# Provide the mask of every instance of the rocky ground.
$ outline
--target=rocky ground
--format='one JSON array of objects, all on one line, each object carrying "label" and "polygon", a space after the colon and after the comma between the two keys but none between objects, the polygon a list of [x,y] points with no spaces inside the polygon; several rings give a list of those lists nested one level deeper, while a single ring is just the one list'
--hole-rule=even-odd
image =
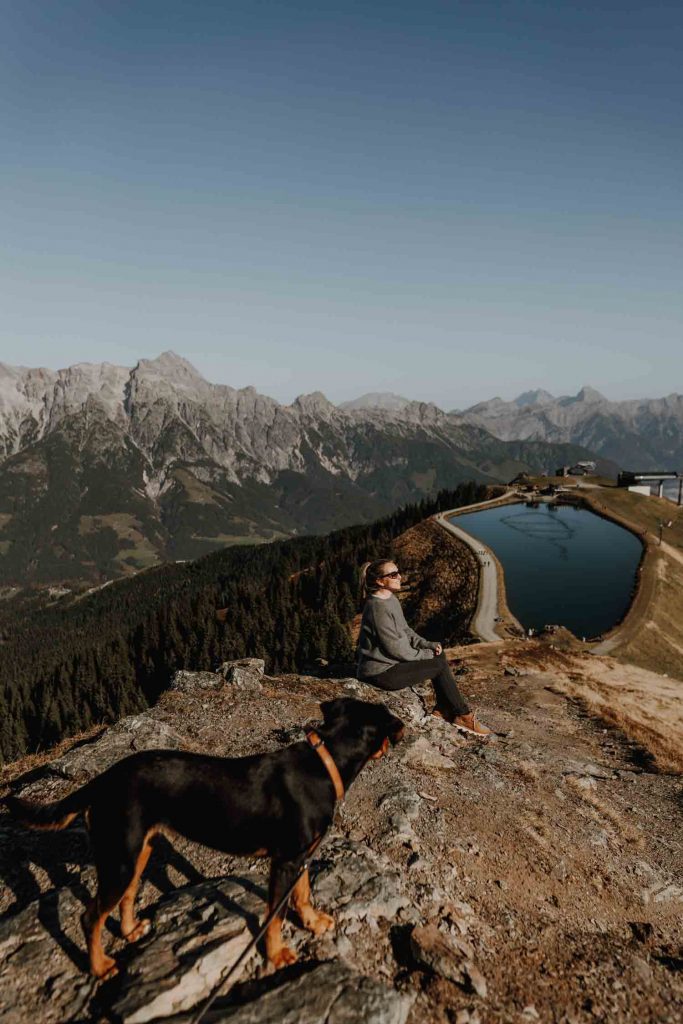
[{"label": "rocky ground", "polygon": [[[495,1022],[678,1022],[683,1020],[683,871],[680,779],[653,771],[641,750],[553,688],[553,661],[565,656],[549,646],[536,662],[522,643],[463,648],[458,666],[462,688],[499,736],[486,744],[465,738],[431,714],[430,686],[389,696],[386,703],[409,724],[406,737],[384,760],[369,763],[349,793],[316,859],[313,900],[336,917],[336,930],[315,940],[290,921],[286,939],[298,950],[300,962],[273,975],[264,970],[261,952],[253,954],[228,994],[221,996],[205,1019],[210,1022],[312,1024],[487,1024]],[[159,838],[140,895],[153,929],[139,944],[125,948],[111,919],[105,945],[121,959],[120,977],[98,985],[88,977],[79,918],[94,882],[86,831],[79,820],[59,834],[28,831],[0,815],[0,1022],[188,1022],[253,933],[263,912],[268,867],[263,861],[230,858],[184,841]],[[376,701],[383,695],[352,680],[322,680],[299,676],[267,678],[255,666],[225,675],[180,673],[156,707],[23,772],[11,769],[4,778],[13,791],[47,800],[61,796],[130,751],[164,746],[231,755],[275,748],[301,738],[301,725],[317,717],[319,700],[345,694]]]}]

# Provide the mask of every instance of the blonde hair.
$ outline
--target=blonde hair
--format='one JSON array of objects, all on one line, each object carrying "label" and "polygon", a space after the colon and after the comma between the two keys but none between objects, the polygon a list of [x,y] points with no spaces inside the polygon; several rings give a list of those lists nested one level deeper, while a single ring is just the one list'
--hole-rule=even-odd
[{"label": "blonde hair", "polygon": [[364,601],[373,593],[380,589],[377,583],[378,578],[380,577],[382,568],[393,560],[387,558],[377,560],[369,561],[362,565],[360,571],[360,600]]}]

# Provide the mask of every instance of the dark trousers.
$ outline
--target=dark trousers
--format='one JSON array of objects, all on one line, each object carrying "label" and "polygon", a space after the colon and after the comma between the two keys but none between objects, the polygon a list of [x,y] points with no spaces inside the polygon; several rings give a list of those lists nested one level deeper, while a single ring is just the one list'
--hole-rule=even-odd
[{"label": "dark trousers", "polygon": [[432,679],[437,699],[437,708],[450,710],[457,716],[469,714],[470,708],[460,692],[445,655],[443,653],[430,659],[402,662],[398,663],[380,674],[366,677],[361,681],[387,691],[399,690]]}]

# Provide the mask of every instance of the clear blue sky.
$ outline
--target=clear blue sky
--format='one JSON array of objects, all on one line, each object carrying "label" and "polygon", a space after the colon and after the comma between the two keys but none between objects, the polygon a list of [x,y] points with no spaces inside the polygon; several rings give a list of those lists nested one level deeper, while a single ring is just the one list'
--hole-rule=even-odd
[{"label": "clear blue sky", "polygon": [[3,0],[0,45],[0,361],[57,367],[83,360],[130,364],[170,348],[190,359],[209,380],[240,386],[251,384],[282,401],[318,388],[335,402],[372,390],[392,390],[450,408],[539,386],[565,394],[589,382],[613,399],[683,391],[683,6],[675,3],[421,1],[417,2],[137,0]]}]

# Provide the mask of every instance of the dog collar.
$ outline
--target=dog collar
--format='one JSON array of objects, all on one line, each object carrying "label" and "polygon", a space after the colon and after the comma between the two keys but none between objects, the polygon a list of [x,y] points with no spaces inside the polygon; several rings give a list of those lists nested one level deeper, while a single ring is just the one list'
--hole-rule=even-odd
[{"label": "dog collar", "polygon": [[340,801],[344,799],[345,791],[341,776],[333,759],[323,740],[315,730],[309,729],[306,733],[306,738],[311,747],[316,751],[326,769],[335,789],[336,798]]}]

